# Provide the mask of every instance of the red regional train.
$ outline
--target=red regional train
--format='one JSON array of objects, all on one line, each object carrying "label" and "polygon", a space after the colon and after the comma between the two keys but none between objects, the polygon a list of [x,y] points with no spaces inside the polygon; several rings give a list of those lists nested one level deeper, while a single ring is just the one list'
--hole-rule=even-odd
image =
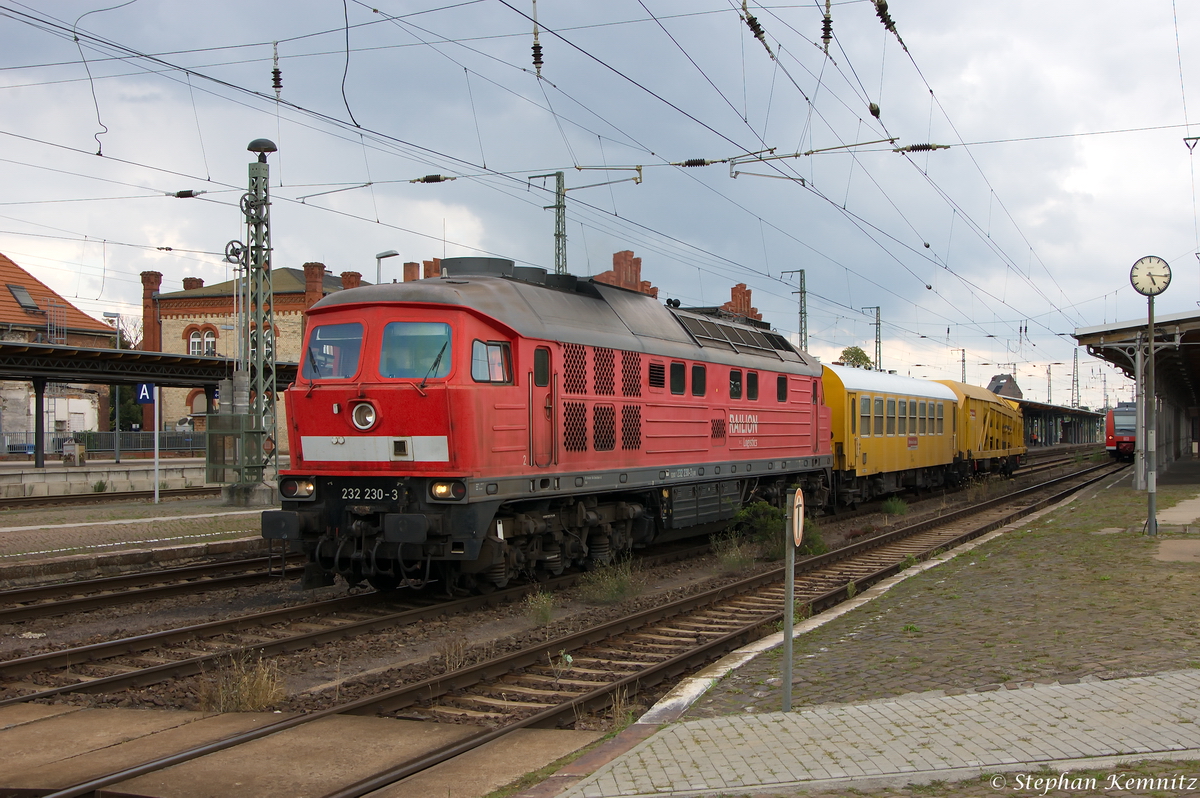
[{"label": "red regional train", "polygon": [[1137,427],[1136,422],[1136,403],[1130,402],[1119,402],[1115,408],[1108,411],[1106,417],[1105,442],[1106,450],[1110,456],[1117,460],[1133,460],[1135,456]]},{"label": "red regional train", "polygon": [[491,258],[444,259],[441,278],[349,289],[327,296],[311,308],[299,376],[285,393],[291,452],[291,467],[280,474],[281,509],[263,513],[262,533],[309,555],[303,586],[330,584],[336,575],[383,589],[443,579],[451,589],[482,590],[505,586],[512,578],[560,574],[566,566],[600,566],[632,548],[720,529],[748,500],[778,501],[789,486],[799,485],[813,507],[829,503],[832,465],[830,411],[824,403],[821,366],[767,326],[733,321],[664,304],[643,293]]}]

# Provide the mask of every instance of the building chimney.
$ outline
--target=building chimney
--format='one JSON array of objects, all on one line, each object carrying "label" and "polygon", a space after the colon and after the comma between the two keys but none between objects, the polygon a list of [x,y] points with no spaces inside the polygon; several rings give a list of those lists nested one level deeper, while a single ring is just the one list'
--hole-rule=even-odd
[{"label": "building chimney", "polygon": [[731,288],[731,300],[721,306],[721,310],[739,316],[762,321],[762,315],[752,305],[751,298],[752,290],[747,288],[746,284],[742,283]]},{"label": "building chimney", "polygon": [[341,273],[342,289],[349,289],[359,287],[361,284],[361,273],[350,271]]},{"label": "building chimney", "polygon": [[403,264],[403,282],[410,282],[420,279],[420,264],[416,262],[407,262]]},{"label": "building chimney", "polygon": [[613,254],[613,269],[594,277],[594,281],[604,283],[643,293],[658,298],[658,288],[651,285],[650,281],[643,281],[640,276],[642,260],[634,256],[633,251],[626,250]]},{"label": "building chimney", "polygon": [[325,264],[318,262],[307,262],[302,266],[305,278],[304,309],[306,310],[321,299],[324,295],[324,286]]},{"label": "building chimney", "polygon": [[203,279],[195,277],[185,277],[183,280],[183,287],[185,291],[197,289],[203,287],[204,283]]},{"label": "building chimney", "polygon": [[431,259],[433,260],[423,262],[423,278],[435,278],[441,276],[441,259],[437,258]]}]

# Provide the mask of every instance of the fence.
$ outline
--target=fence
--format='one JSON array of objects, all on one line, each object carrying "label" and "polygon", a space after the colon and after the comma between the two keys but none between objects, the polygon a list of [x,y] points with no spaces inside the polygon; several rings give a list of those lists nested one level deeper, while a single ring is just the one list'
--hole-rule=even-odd
[{"label": "fence", "polygon": [[[84,443],[89,457],[113,457],[116,432],[102,432],[90,431],[70,434],[61,432],[47,433],[45,438],[46,454],[62,454],[64,442],[74,440]],[[158,433],[160,452],[166,454],[202,457],[205,452],[205,434],[201,432],[182,432],[164,431]],[[152,452],[154,448],[154,433],[147,431],[121,431],[120,436],[120,449],[122,453]],[[1,434],[7,454],[33,454],[35,447],[35,432],[7,432]]]}]

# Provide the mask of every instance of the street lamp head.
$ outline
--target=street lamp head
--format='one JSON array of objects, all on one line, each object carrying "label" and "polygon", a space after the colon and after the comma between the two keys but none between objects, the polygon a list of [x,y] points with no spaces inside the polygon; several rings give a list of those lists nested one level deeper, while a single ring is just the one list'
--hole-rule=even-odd
[{"label": "street lamp head", "polygon": [[105,318],[120,319],[122,316],[122,314],[118,312],[103,312],[103,317]]},{"label": "street lamp head", "polygon": [[389,250],[377,254],[375,257],[378,259],[381,259],[399,256],[400,253],[394,250]]}]

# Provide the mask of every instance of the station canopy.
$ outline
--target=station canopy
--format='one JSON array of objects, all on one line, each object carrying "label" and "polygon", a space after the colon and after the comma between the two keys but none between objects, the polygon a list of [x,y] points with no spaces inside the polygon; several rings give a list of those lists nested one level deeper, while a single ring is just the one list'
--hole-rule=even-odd
[{"label": "station canopy", "polygon": [[[1160,395],[1166,395],[1179,407],[1199,407],[1198,389],[1200,385],[1200,314],[1193,312],[1155,316],[1156,363],[1156,381]],[[1118,366],[1131,380],[1135,378],[1136,349],[1140,333],[1144,352],[1149,320],[1144,318],[1076,329],[1073,335],[1080,345],[1086,346],[1089,354]]]}]

